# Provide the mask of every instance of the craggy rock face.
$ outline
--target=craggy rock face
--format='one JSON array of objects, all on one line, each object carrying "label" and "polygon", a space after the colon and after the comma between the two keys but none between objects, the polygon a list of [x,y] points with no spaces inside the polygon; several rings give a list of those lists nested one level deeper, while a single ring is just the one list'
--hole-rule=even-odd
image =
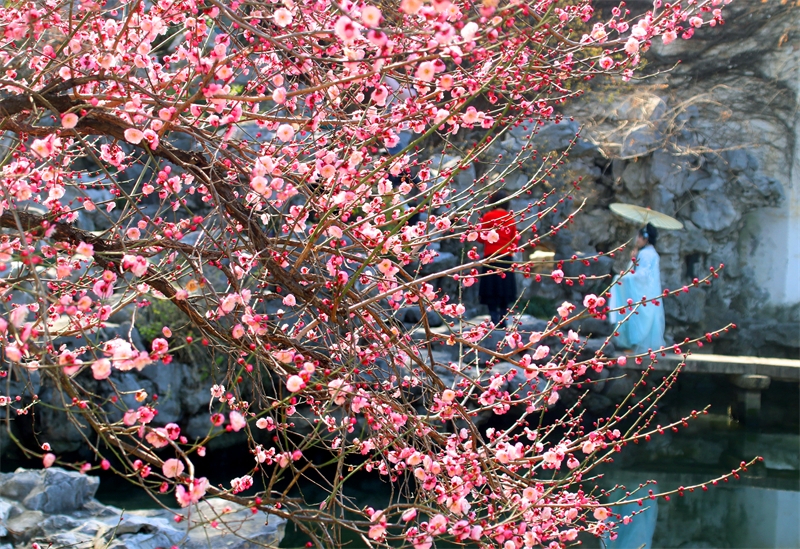
[{"label": "craggy rock face", "polygon": [[37,471],[20,469],[13,473],[0,475],[0,543],[2,547],[27,548],[36,542],[41,546],[71,546],[99,544],[105,547],[140,549],[178,545],[189,548],[214,546],[232,549],[242,549],[260,544],[267,546],[277,545],[283,537],[285,521],[272,516],[266,525],[263,516],[254,515],[251,510],[229,502],[213,500],[199,504],[193,512],[208,517],[220,516],[220,528],[194,527],[188,534],[185,525],[175,521],[176,512],[164,511],[126,511],[100,504],[93,497],[99,485],[99,478],[55,468]]},{"label": "craggy rock face", "polygon": [[[800,178],[797,113],[800,59],[799,10],[776,1],[745,0],[731,4],[723,33],[700,32],[690,41],[677,41],[665,47],[658,41],[646,56],[650,78],[638,82],[598,81],[565,112],[575,120],[544,126],[529,144],[525,140],[529,129],[520,127],[486,153],[493,163],[521,164],[501,182],[512,192],[534,175],[545,155],[564,153],[574,140],[559,169],[539,184],[544,188],[566,188],[577,182],[572,202],[565,204],[547,225],[563,220],[585,199],[585,204],[573,224],[543,242],[556,252],[555,259],[580,258],[611,250],[634,237],[636,227],[612,215],[608,204],[622,202],[650,207],[680,219],[686,228],[681,231],[662,231],[658,243],[664,288],[678,289],[707,274],[709,267],[726,264],[716,284],[666,301],[667,329],[676,340],[735,322],[739,328],[715,344],[716,352],[796,357],[800,354],[800,307],[791,294],[792,227],[800,225]],[[578,262],[563,266],[568,275],[619,273],[631,255],[623,250],[614,261],[607,257],[586,267]],[[545,284],[532,286],[534,295],[555,300],[574,300],[601,287],[567,287]],[[517,212],[527,207],[527,200],[517,200],[511,205]]]}]

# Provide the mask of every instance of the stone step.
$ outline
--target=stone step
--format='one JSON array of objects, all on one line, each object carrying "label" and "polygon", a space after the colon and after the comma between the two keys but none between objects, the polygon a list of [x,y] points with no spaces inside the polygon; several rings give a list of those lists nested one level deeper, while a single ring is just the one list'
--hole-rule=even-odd
[{"label": "stone step", "polygon": [[[684,372],[732,375],[755,375],[766,376],[774,380],[794,382],[800,382],[800,360],[763,357],[717,355],[709,354],[691,354],[686,356],[669,351],[665,356],[659,356],[653,366],[658,371],[672,371],[680,362],[685,360]],[[622,368],[634,370],[641,370],[649,365],[649,360],[644,361],[642,365],[638,365],[630,359]]]}]

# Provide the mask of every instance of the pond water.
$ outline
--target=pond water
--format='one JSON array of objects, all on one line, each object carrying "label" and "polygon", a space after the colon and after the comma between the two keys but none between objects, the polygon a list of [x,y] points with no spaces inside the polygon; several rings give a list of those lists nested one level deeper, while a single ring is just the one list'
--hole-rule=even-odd
[{"label": "pond water", "polygon": [[[649,480],[657,481],[651,488],[657,493],[702,484],[728,473],[742,462],[760,455],[764,460],[735,479],[708,485],[708,491],[698,489],[681,497],[674,495],[669,500],[659,499],[641,507],[634,505],[617,511],[624,515],[636,510],[647,509],[622,528],[616,541],[581,538],[583,547],[602,549],[709,548],[752,549],[800,549],[800,393],[796,384],[774,383],[764,394],[760,429],[746,428],[730,418],[729,406],[736,398],[734,387],[723,377],[683,374],[662,404],[658,419],[665,425],[706,406],[711,405],[710,412],[690,422],[688,428],[654,437],[648,444],[626,446],[612,464],[603,464],[603,478],[598,484],[607,489],[623,484],[630,490]],[[365,477],[359,491],[350,494],[363,505],[378,508],[385,507],[386,485],[371,477]],[[301,547],[307,540],[289,525],[282,547]],[[350,547],[361,547],[364,543],[353,539]]]},{"label": "pond water", "polygon": [[[602,483],[607,488],[619,483],[631,489],[648,480],[655,480],[657,485],[648,487],[657,493],[705,483],[730,471],[742,459],[759,455],[765,458],[762,464],[752,467],[737,480],[707,485],[708,491],[696,490],[681,497],[674,495],[667,501],[660,499],[645,504],[646,510],[629,525],[620,527],[618,541],[603,544],[609,549],[656,548],[800,548],[800,435],[787,433],[753,433],[727,421],[727,417],[710,415],[705,417],[686,432],[656,441],[655,445],[625,449],[619,465],[608,467]],[[624,515],[642,507],[630,505],[617,511]]]},{"label": "pond water", "polygon": [[[620,484],[632,489],[649,480],[655,480],[657,485],[648,487],[658,492],[705,483],[730,471],[744,458],[764,456],[764,463],[748,469],[739,479],[708,486],[708,491],[697,490],[682,497],[672,496],[669,501],[660,499],[640,507],[635,504],[617,511],[623,514],[646,508],[628,525],[622,526],[616,542],[582,537],[584,547],[601,549],[674,548],[800,549],[800,435],[792,433],[748,431],[721,414],[711,414],[700,419],[686,431],[653,439],[650,444],[625,448],[615,463],[604,467],[601,485],[607,489]],[[359,490],[349,492],[359,503],[379,508],[385,505],[386,484],[366,477]],[[307,539],[289,525],[282,547],[302,547]],[[362,547],[364,543],[353,539],[350,547]]]},{"label": "pond water", "polygon": [[662,409],[664,424],[711,403],[711,413],[691,422],[688,429],[653,438],[650,443],[625,448],[615,463],[606,467],[602,486],[608,488],[620,483],[631,489],[648,480],[655,480],[654,492],[662,492],[704,483],[731,471],[742,461],[761,455],[763,461],[743,474],[740,479],[708,486],[708,491],[697,490],[682,497],[672,496],[669,501],[658,499],[628,526],[623,526],[616,542],[602,544],[609,549],[650,548],[774,548],[779,549],[800,548],[800,395],[796,384],[775,383],[762,394],[761,428],[749,429],[730,419],[728,407],[735,398],[734,388],[724,379],[698,375],[682,375],[675,389],[670,391]]},{"label": "pond water", "polygon": [[[747,429],[729,418],[725,405],[732,400],[727,388],[707,387],[708,380],[688,376],[663,405],[663,424],[711,402],[713,412],[692,422],[688,429],[655,437],[647,444],[627,446],[615,459],[614,463],[602,466],[603,479],[598,483],[607,489],[620,484],[632,489],[651,479],[658,483],[650,488],[657,492],[704,483],[729,472],[742,461],[761,455],[765,460],[734,480],[691,493],[650,502],[630,525],[623,526],[616,542],[585,537],[583,547],[600,549],[667,548],[800,548],[800,401],[797,385],[778,384],[765,393],[764,422],[759,430]],[[103,476],[97,496],[100,501],[127,509],[155,507],[155,502],[134,485],[111,476]],[[206,461],[210,466],[198,473],[208,476],[211,483],[228,485],[230,478],[222,473],[232,471],[236,477],[250,467],[252,457],[241,447],[208,454]],[[384,507],[387,499],[388,486],[375,477],[365,475],[349,493],[361,506]],[[307,539],[288,524],[282,547],[303,547]],[[302,491],[308,502],[322,501],[324,494],[314,492],[314,486],[305,486]],[[23,464],[5,459],[0,464],[6,472]],[[364,547],[363,541],[354,538],[347,547]],[[167,497],[163,502],[173,507],[174,497]],[[635,506],[622,514],[643,508]]]}]

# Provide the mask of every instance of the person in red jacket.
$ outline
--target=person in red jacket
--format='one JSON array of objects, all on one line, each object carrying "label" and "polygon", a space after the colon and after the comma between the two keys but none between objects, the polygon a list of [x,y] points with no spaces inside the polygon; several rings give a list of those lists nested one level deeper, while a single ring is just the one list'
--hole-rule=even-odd
[{"label": "person in red jacket", "polygon": [[489,260],[483,268],[483,274],[480,278],[479,295],[479,301],[488,307],[491,319],[494,324],[498,325],[506,313],[509,305],[514,303],[518,298],[514,273],[501,271],[509,266],[513,254],[516,250],[516,244],[520,237],[512,214],[499,205],[508,199],[506,192],[498,191],[489,197],[488,202],[493,208],[482,216],[479,226],[479,240],[484,246],[483,257]]}]

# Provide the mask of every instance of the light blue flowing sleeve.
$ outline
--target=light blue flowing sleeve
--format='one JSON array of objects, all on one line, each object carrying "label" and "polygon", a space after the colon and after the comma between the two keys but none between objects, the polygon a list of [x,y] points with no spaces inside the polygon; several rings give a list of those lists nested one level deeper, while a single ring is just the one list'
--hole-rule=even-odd
[{"label": "light blue flowing sleeve", "polygon": [[[639,305],[633,315],[623,324],[617,327],[618,336],[614,344],[622,348],[632,349],[637,354],[646,352],[650,349],[655,350],[664,346],[664,331],[665,325],[663,305],[661,300],[660,261],[658,254],[651,246],[641,249],[638,259],[638,265],[634,270],[617,279],[610,291],[609,306],[614,309],[626,306],[629,299],[638,304],[644,296],[648,301],[646,305]],[[624,312],[612,312],[609,316],[612,324],[617,324],[630,314],[630,309]],[[657,298],[658,305],[648,302]]]}]

